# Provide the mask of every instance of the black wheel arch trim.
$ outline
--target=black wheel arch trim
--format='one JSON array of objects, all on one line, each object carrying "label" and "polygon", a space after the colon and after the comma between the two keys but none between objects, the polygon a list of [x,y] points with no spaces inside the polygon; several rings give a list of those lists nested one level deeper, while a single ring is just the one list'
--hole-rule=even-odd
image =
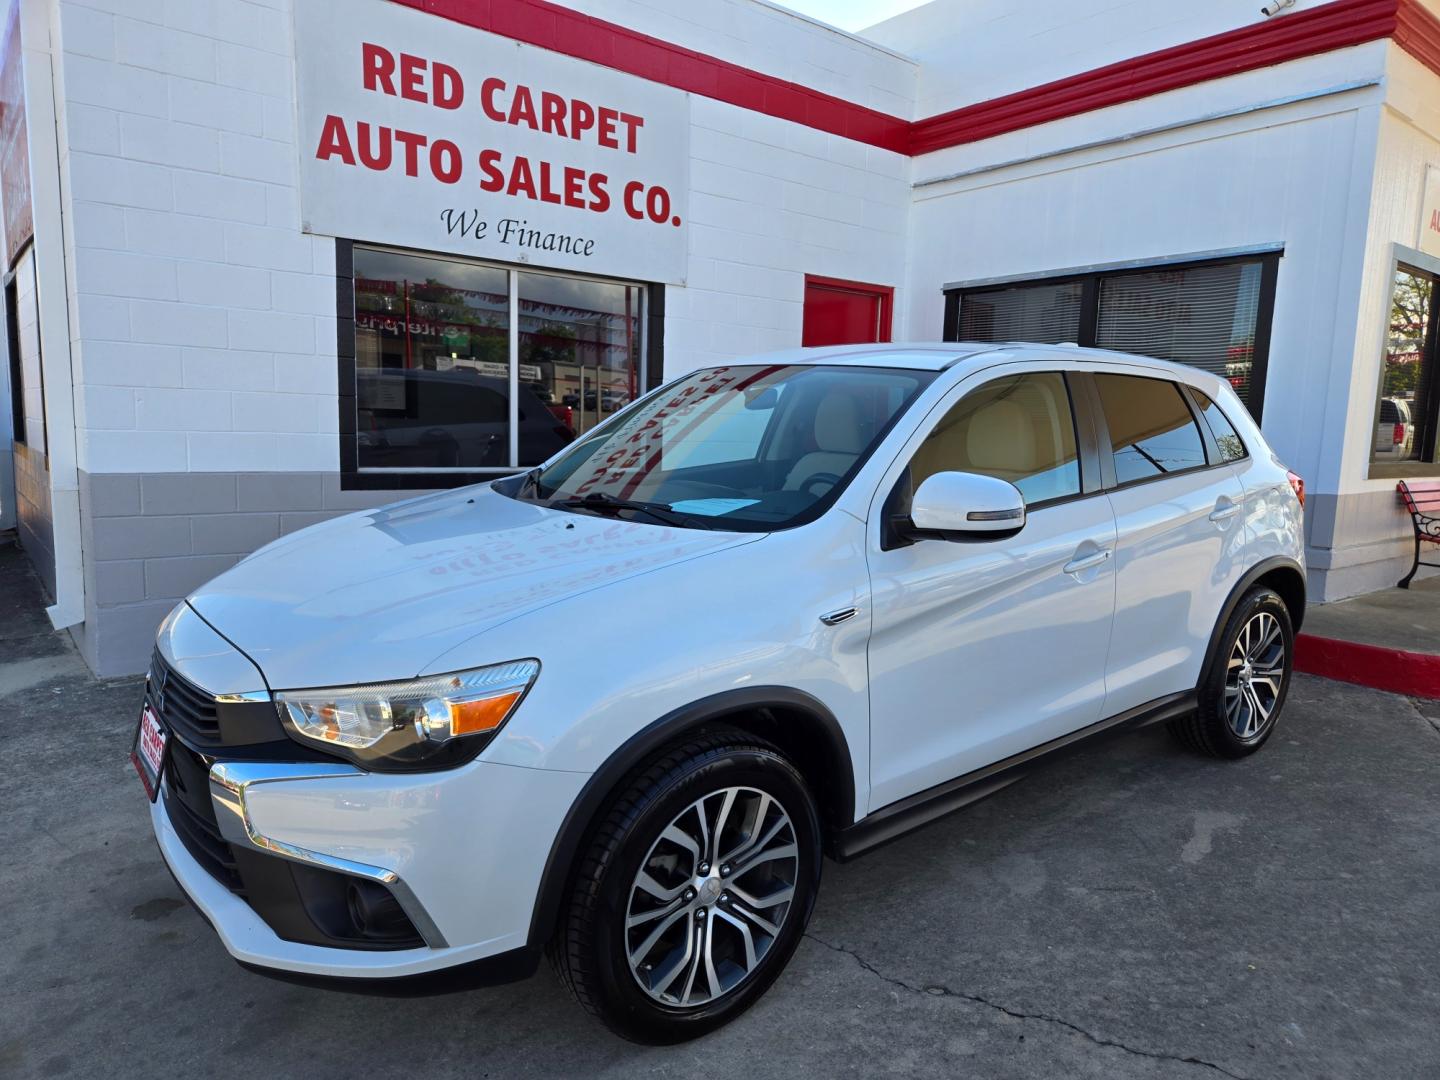
[{"label": "black wheel arch trim", "polygon": [[698,700],[669,713],[632,735],[592,774],[568,810],[547,857],[532,914],[527,947],[543,946],[554,931],[576,859],[611,794],[630,772],[664,746],[711,723],[721,723],[737,715],[777,709],[802,713],[821,730],[840,775],[828,778],[835,786],[828,793],[837,821],[822,823],[822,834],[854,822],[855,804],[854,768],[847,741],[838,720],[826,705],[813,695],[797,689],[780,686],[756,686],[721,692]]},{"label": "black wheel arch trim", "polygon": [[[1202,681],[1210,671],[1221,645],[1221,636],[1231,616],[1245,596],[1260,579],[1277,570],[1286,570],[1295,572],[1304,588],[1305,574],[1303,567],[1296,560],[1283,556],[1273,556],[1263,560],[1247,571],[1231,591],[1217,616],[1200,671],[1200,677]],[[1298,610],[1291,609],[1287,597],[1287,608],[1290,612],[1293,633],[1298,634],[1304,617],[1305,597],[1302,591]]]}]

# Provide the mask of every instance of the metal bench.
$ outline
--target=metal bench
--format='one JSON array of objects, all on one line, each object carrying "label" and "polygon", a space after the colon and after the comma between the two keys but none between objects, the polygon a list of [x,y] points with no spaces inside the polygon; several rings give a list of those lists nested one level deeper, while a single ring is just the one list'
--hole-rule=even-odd
[{"label": "metal bench", "polygon": [[1398,583],[1398,588],[1408,588],[1410,582],[1420,566],[1440,567],[1437,563],[1423,563],[1420,558],[1422,542],[1440,544],[1440,480],[1401,481],[1397,485],[1397,490],[1412,519],[1414,531],[1415,549],[1414,562],[1408,573]]}]

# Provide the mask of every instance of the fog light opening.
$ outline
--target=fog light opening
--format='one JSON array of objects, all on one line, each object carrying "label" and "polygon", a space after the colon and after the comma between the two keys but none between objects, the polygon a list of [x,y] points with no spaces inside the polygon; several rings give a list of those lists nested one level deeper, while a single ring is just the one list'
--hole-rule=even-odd
[{"label": "fog light opening", "polygon": [[366,939],[383,941],[404,939],[414,936],[414,928],[398,901],[384,886],[355,878],[348,883],[346,891],[346,902],[351,921],[358,936]]}]

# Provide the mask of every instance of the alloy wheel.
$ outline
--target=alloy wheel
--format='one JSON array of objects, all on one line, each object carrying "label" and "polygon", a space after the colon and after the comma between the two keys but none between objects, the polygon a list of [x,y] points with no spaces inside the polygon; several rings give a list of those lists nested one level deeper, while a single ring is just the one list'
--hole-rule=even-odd
[{"label": "alloy wheel", "polygon": [[792,906],[799,872],[799,851],[791,818],[780,802],[768,793],[749,787],[727,787],[701,797],[676,816],[657,839],[639,868],[631,888],[624,927],[628,964],[638,984],[652,999],[671,1007],[690,1007],[713,1002],[734,990],[755,972],[779,935]]},{"label": "alloy wheel", "polygon": [[1273,715],[1283,686],[1285,667],[1285,642],[1279,621],[1270,612],[1260,611],[1245,623],[1236,639],[1227,666],[1225,689],[1225,713],[1227,722],[1235,735],[1244,740],[1253,739],[1261,733]]}]

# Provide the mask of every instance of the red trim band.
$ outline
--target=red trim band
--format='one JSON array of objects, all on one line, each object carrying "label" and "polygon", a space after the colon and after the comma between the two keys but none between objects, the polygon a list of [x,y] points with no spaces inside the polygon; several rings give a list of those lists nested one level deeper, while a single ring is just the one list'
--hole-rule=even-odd
[{"label": "red trim band", "polygon": [[901,154],[929,153],[1212,80],[1390,37],[1429,69],[1440,75],[1440,20],[1416,0],[1340,0],[1122,61],[1028,89],[913,122],[664,41],[545,0],[391,0],[463,24],[700,95]]},{"label": "red trim band", "polygon": [[971,142],[1200,83],[1388,37],[1397,29],[1397,0],[1337,0],[1331,3],[1126,60],[989,101],[982,102],[913,123],[910,153],[920,154]]},{"label": "red trim band", "polygon": [[392,0],[467,25],[683,90],[902,154],[907,153],[910,125],[906,120],[679,46],[544,0]]},{"label": "red trim band", "polygon": [[1440,699],[1440,656],[1301,634],[1296,637],[1295,670],[1408,696]]}]

